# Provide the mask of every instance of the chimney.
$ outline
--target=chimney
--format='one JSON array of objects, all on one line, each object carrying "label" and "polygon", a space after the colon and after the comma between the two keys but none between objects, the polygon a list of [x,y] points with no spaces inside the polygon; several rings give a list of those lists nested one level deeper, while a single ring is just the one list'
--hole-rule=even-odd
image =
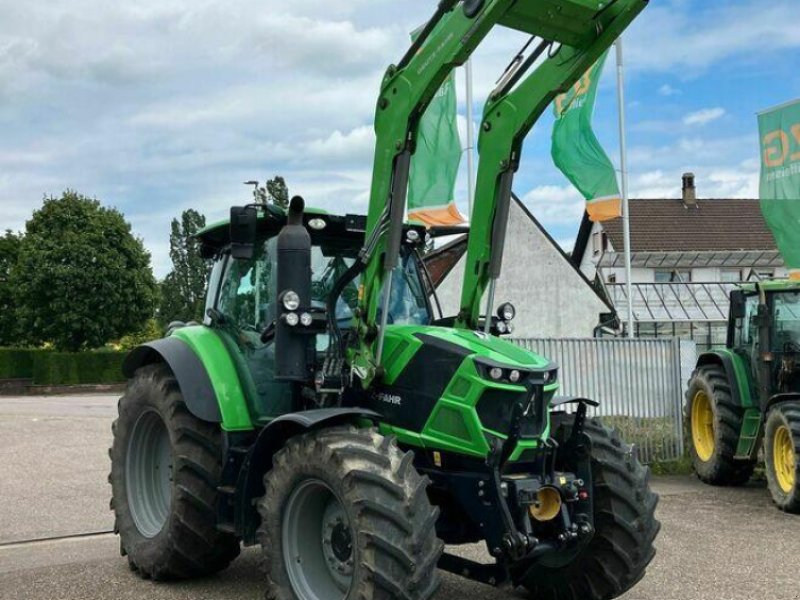
[{"label": "chimney", "polygon": [[682,178],[682,199],[683,203],[686,208],[697,208],[697,199],[695,183],[695,177],[694,173],[685,173]]}]

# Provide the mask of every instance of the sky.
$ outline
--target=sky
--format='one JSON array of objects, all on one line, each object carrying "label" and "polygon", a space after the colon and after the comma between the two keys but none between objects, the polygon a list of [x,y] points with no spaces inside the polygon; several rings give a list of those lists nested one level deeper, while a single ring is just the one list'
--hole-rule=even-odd
[{"label": "sky", "polygon": [[[0,0],[0,229],[20,230],[46,197],[70,188],[121,210],[150,251],[156,276],[163,277],[170,269],[168,250],[169,222],[185,209],[194,207],[212,221],[226,217],[230,206],[250,201],[250,189],[241,182],[284,175],[292,193],[303,194],[308,204],[337,212],[366,212],[374,142],[372,123],[377,92],[384,69],[401,57],[408,45],[408,34],[432,15],[436,0],[291,0],[140,0],[123,4],[105,0]],[[653,0],[625,36],[626,100],[632,197],[679,197],[681,173],[695,171],[700,197],[757,197],[759,162],[756,111],[800,97],[800,7],[797,0]],[[560,244],[571,250],[584,207],[583,200],[551,163],[549,141],[552,119],[549,110],[528,137],[514,190]],[[495,30],[474,57],[476,119],[498,75],[528,37],[506,30]],[[610,59],[600,87],[595,117],[596,133],[616,165],[619,147],[614,62]],[[466,213],[466,171],[463,162],[455,196]],[[457,73],[462,136],[466,129],[463,73]]]}]

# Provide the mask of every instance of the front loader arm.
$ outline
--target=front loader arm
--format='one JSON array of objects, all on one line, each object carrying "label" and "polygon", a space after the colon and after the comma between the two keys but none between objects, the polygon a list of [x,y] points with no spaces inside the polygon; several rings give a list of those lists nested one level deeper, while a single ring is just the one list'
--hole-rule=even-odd
[{"label": "front loader arm", "polygon": [[364,247],[359,258],[363,272],[356,318],[357,346],[349,351],[348,361],[365,388],[372,382],[379,364],[387,307],[383,301],[382,323],[376,323],[382,301],[391,285],[391,272],[397,264],[404,218],[410,162],[413,155],[419,120],[432,98],[454,68],[464,63],[489,32],[518,0],[442,0],[434,17],[424,29],[401,62],[389,68],[383,80],[375,116],[376,148]]},{"label": "front loader arm", "polygon": [[[550,42],[564,33],[553,27],[529,32],[542,35],[543,41],[532,54],[533,59],[548,51],[547,59],[511,91],[511,87],[523,76],[521,71],[506,79],[507,85],[501,84],[485,105],[478,146],[480,157],[460,308],[456,327],[477,329],[482,298],[488,285],[499,277],[503,255],[503,248],[514,174],[518,168],[523,141],[532,127],[555,98],[573,85],[586,85],[580,79],[647,5],[647,0],[617,0],[610,3],[596,0],[596,15],[585,23],[583,32],[575,31],[574,21],[557,24],[564,28],[571,27],[572,45],[565,43],[555,53]],[[491,322],[490,305],[486,312],[486,321]],[[579,0],[585,6],[594,0]],[[522,71],[534,61],[520,67]],[[489,304],[493,301],[490,291]]]}]

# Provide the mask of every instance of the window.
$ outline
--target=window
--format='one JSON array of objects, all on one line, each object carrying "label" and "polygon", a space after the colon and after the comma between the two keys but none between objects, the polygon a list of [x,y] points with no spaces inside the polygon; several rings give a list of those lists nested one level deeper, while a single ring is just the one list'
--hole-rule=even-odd
[{"label": "window", "polygon": [[722,269],[721,274],[720,281],[726,283],[739,282],[743,280],[743,271],[740,269]]},{"label": "window", "polygon": [[745,302],[745,316],[735,322],[736,329],[734,346],[743,348],[749,347],[756,342],[757,323],[758,295],[749,295]]},{"label": "window", "polygon": [[774,331],[775,339],[773,345],[775,351],[796,352],[800,347],[800,292],[780,292],[774,294]]},{"label": "window", "polygon": [[[220,291],[217,307],[239,333],[239,337],[253,338],[250,342],[256,346],[260,344],[260,333],[275,319],[279,309],[276,305],[275,292],[277,272],[277,235],[257,246],[257,251],[252,260],[231,260]],[[420,277],[415,255],[403,249],[400,264],[395,271],[390,302],[389,323],[406,324],[428,324],[431,320],[427,299]],[[354,261],[360,247],[327,239],[325,245],[313,245],[311,255],[312,278],[311,287],[312,308],[324,308],[333,285]],[[353,310],[358,304],[358,277],[344,289],[336,306],[336,318],[342,328],[350,327],[353,317]],[[319,335],[318,341],[326,336]]]},{"label": "window", "polygon": [[601,231],[593,232],[592,238],[593,250],[593,254],[596,256],[600,255],[608,249],[608,237],[606,233]]},{"label": "window", "polygon": [[691,270],[656,270],[654,274],[654,279],[655,283],[689,283],[692,281]]}]

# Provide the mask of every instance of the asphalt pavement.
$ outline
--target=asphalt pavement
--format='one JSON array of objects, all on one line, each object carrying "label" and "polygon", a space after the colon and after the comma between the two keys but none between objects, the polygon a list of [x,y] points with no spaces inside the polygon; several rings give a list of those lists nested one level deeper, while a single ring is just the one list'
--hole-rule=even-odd
[{"label": "asphalt pavement", "polygon": [[[160,584],[138,579],[128,570],[126,561],[120,557],[118,539],[108,532],[112,525],[107,481],[110,426],[116,410],[116,397],[102,396],[0,398],[0,600],[56,599],[61,600],[145,599],[150,600],[255,600],[263,598],[264,588],[257,548],[245,550],[229,569],[216,576],[191,582]],[[661,496],[658,518],[662,521],[662,532],[657,541],[658,553],[644,580],[623,598],[631,600],[800,600],[800,518],[781,514],[771,504],[766,489],[758,483],[739,489],[709,488],[688,477],[655,478],[652,485]],[[446,573],[437,600],[523,598],[516,592],[490,588]],[[486,559],[481,546],[463,548],[459,551],[476,560]]]}]

